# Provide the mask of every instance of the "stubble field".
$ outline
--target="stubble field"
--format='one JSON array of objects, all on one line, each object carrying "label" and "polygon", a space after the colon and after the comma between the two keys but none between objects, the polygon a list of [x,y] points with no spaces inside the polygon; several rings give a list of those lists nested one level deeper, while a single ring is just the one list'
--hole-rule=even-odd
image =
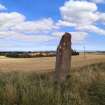
[{"label": "stubble field", "polygon": [[57,82],[53,80],[53,73],[47,73],[53,71],[55,66],[55,57],[35,58],[24,58],[26,59],[20,58],[12,58],[0,57],[0,105],[105,105],[105,55],[93,54],[88,54],[84,57],[83,53],[82,55],[78,56],[73,56],[72,59],[72,70],[70,71],[70,75],[65,81],[61,83],[57,83]]},{"label": "stubble field", "polygon": [[[49,57],[33,58],[8,58],[1,56],[0,59],[0,71],[6,72],[17,71],[26,71],[24,72],[34,71],[39,73],[40,72],[49,72],[54,71],[55,65],[55,57]],[[80,56],[73,56],[72,59],[72,68],[78,68],[92,64],[98,63],[105,62],[105,55],[99,54],[86,54],[86,56],[85,56],[82,54],[78,55]]]}]

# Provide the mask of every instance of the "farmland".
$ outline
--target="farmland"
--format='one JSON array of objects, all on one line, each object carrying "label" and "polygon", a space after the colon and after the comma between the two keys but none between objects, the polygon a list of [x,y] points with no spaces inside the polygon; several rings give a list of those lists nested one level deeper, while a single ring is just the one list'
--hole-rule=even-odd
[{"label": "farmland", "polygon": [[73,56],[72,59],[72,68],[70,72],[70,77],[62,84],[57,83],[53,80],[52,75],[53,77],[52,73],[47,73],[54,71],[55,61],[55,57],[32,58],[7,58],[3,56],[0,57],[0,105],[105,105],[105,55],[99,54],[86,54],[85,58],[84,55],[80,54],[80,56]]},{"label": "farmland", "polygon": [[[4,72],[0,72],[0,105],[105,105],[105,59],[104,55],[90,55],[86,56],[85,61],[84,60],[83,55],[75,57],[73,57],[72,65],[73,63],[72,69],[70,72],[70,77],[62,84],[58,84],[51,78],[53,74],[47,73],[45,73],[50,71],[49,68],[53,70],[53,66],[55,61],[55,58],[47,58],[21,59],[17,59],[1,57],[0,63],[1,65],[2,70],[6,71]],[[43,73],[38,74],[35,72],[45,72]],[[36,60],[40,60],[41,61],[36,61]],[[10,72],[8,71],[12,71],[12,72]],[[13,71],[17,71],[15,72],[13,72]],[[92,64],[95,63],[97,64]],[[24,71],[26,72],[21,72]]]},{"label": "farmland", "polygon": [[[55,57],[48,57],[32,58],[9,58],[1,56],[0,59],[0,71],[6,72],[15,71],[23,71],[27,72],[31,71],[40,72],[49,72],[54,71],[55,63]],[[72,68],[77,68],[85,66],[96,63],[105,62],[105,55],[101,54],[86,54],[85,58],[83,54],[78,55],[80,56],[72,56]]]}]

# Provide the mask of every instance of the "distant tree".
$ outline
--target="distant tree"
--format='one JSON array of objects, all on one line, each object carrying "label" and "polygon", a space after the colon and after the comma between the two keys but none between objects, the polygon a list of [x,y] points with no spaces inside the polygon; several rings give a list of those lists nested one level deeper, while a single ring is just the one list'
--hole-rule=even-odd
[{"label": "distant tree", "polygon": [[72,55],[76,55],[74,56],[79,55],[79,52],[76,51],[72,49]]}]

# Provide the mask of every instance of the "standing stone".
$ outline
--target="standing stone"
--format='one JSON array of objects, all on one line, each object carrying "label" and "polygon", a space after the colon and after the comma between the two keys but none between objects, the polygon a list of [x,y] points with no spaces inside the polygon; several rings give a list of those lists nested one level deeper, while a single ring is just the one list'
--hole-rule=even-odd
[{"label": "standing stone", "polygon": [[71,34],[66,32],[62,37],[59,45],[57,49],[56,60],[55,75],[55,77],[57,81],[64,81],[69,74],[70,73],[71,63]]}]

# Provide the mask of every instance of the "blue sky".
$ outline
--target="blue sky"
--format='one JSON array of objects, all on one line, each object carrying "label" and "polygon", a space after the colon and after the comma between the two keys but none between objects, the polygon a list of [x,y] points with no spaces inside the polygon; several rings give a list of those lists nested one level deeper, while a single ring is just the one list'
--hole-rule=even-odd
[{"label": "blue sky", "polygon": [[70,32],[72,35],[72,48],[78,50],[83,50],[83,47],[85,44],[86,50],[105,50],[105,0],[0,0],[0,27],[1,25],[0,32],[0,51],[26,51],[47,50],[56,50],[58,44],[60,39],[64,32]]}]

